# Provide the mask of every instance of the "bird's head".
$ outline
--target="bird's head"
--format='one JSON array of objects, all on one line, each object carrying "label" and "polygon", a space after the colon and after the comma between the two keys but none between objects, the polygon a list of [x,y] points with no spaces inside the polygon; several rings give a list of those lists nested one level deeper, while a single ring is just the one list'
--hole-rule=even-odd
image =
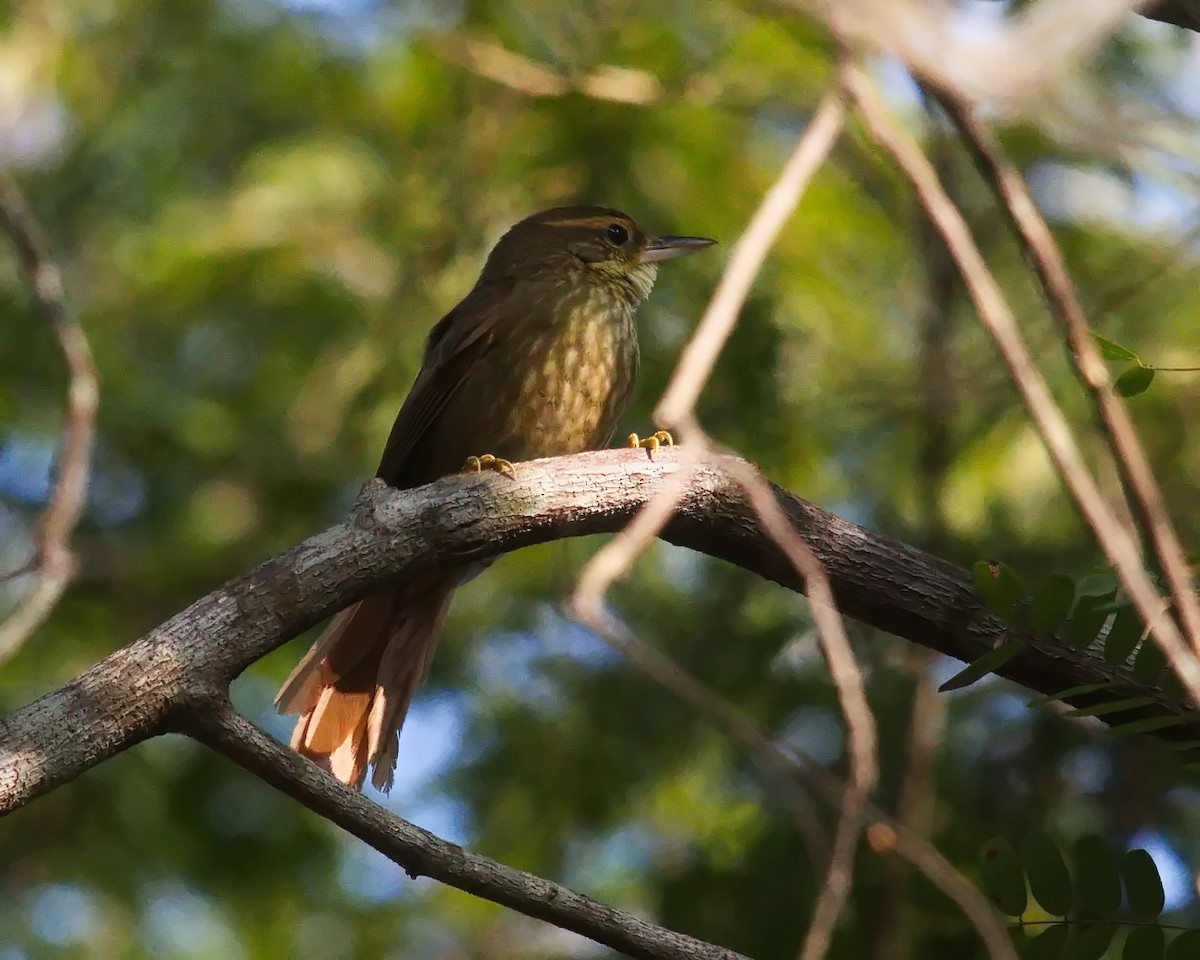
[{"label": "bird's head", "polygon": [[715,241],[709,238],[686,236],[651,236],[627,215],[614,209],[592,206],[569,206],[550,209],[533,215],[514,225],[499,241],[489,256],[481,279],[516,280],[534,279],[557,283],[584,283],[610,287],[634,305],[647,297],[655,281],[658,263],[691,254],[712,245]]}]

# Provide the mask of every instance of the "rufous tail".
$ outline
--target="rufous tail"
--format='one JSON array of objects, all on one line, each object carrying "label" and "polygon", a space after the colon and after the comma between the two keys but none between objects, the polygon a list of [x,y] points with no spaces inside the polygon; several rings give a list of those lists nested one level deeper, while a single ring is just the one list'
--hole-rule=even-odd
[{"label": "rufous tail", "polygon": [[290,675],[275,699],[280,712],[300,715],[291,740],[292,748],[324,765],[334,777],[360,790],[369,766],[373,768],[372,784],[385,793],[392,785],[398,751],[400,729],[415,693],[427,676],[451,595],[463,576],[460,572],[438,572],[419,577],[387,592],[372,595],[339,613]]}]

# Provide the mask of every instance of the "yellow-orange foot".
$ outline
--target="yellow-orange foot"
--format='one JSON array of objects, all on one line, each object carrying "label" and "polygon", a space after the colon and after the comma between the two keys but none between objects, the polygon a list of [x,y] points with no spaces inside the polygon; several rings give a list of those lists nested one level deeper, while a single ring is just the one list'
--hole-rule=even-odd
[{"label": "yellow-orange foot", "polygon": [[644,448],[648,450],[650,457],[661,446],[674,446],[673,438],[669,432],[660,430],[649,436],[640,439],[637,433],[628,434],[627,442],[628,448]]},{"label": "yellow-orange foot", "polygon": [[493,471],[504,474],[512,479],[516,479],[516,470],[510,461],[495,456],[489,453],[478,456],[472,456],[468,457],[463,467],[463,472],[478,473],[485,471]]}]

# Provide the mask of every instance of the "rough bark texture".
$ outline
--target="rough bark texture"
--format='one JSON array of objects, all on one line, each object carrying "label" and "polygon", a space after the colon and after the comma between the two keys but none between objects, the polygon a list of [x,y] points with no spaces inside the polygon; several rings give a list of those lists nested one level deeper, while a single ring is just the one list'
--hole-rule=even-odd
[{"label": "rough bark texture", "polygon": [[[123,647],[69,683],[0,721],[0,816],[149,736],[178,730],[212,747],[388,856],[415,876],[422,874],[585,936],[641,960],[745,960],[731,951],[661,927],[538,877],[470,853],[392,815],[269,738],[231,709],[227,684],[252,662],[368,591],[400,576],[506,552],[532,543],[620,529],[681,467],[676,451],[662,448],[652,460],[644,450],[611,451],[520,464],[518,480],[495,475],[458,476],[402,493],[376,481],[366,486],[349,518],[216,590],[137,641]],[[984,610],[964,570],[910,547],[877,536],[778,489],[780,504],[824,564],[843,613],[942,652],[970,660],[1007,636],[1006,627]],[[693,471],[664,539],[718,557],[793,589],[802,588],[792,566],[763,530],[723,457]],[[1153,697],[1153,704],[1113,718],[1186,716],[1187,722],[1163,735],[1200,737],[1200,721],[1184,705],[1101,662],[1057,644],[1028,638],[1030,647],[1004,668],[1004,674],[1046,693],[1097,680],[1118,680],[1116,687],[1091,698]]]}]

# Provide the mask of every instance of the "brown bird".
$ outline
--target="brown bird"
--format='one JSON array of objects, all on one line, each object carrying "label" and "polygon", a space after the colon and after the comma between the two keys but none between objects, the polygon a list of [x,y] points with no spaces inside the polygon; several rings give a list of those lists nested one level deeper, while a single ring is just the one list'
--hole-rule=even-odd
[{"label": "brown bird", "polygon": [[[630,217],[616,210],[587,205],[547,209],[516,224],[496,243],[473,290],[428,334],[423,364],[392,429],[376,475],[395,488],[413,488],[460,470],[494,469],[512,475],[512,461],[575,453],[607,445],[628,402],[639,363],[635,313],[655,282],[658,263],[695,252],[715,242],[704,237],[648,236]],[[292,739],[293,748],[321,763],[341,781],[361,789],[368,765],[373,767],[372,783],[385,792],[392,784],[402,723],[415,692],[426,677],[452,592],[485,565],[426,573],[372,595],[339,613],[286,681],[275,701],[282,712],[300,714]]]}]

